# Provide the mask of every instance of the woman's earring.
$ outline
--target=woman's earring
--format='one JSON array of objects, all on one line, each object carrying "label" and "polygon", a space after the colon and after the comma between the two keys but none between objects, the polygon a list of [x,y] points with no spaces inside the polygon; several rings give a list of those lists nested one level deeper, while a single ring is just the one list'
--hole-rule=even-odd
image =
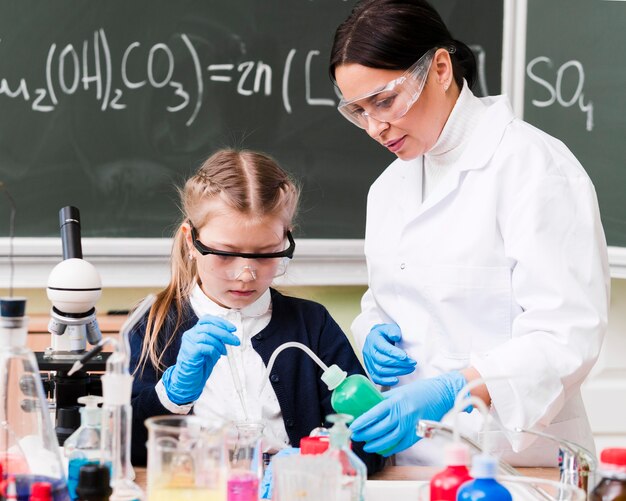
[{"label": "woman's earring", "polygon": [[448,81],[445,85],[444,83],[444,90],[446,93],[449,88],[450,84]]},{"label": "woman's earring", "polygon": [[188,256],[189,261],[193,261],[194,258],[193,253],[190,252]]}]

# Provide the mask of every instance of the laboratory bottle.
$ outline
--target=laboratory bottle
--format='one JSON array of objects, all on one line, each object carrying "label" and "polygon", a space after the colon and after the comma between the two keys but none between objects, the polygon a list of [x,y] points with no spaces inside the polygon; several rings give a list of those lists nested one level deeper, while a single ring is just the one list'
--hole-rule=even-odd
[{"label": "laboratory bottle", "polygon": [[80,467],[79,480],[76,488],[77,498],[80,501],[109,501],[111,495],[113,491],[110,485],[110,471],[108,466],[102,464],[90,463]]},{"label": "laboratory bottle", "polygon": [[52,485],[48,482],[34,482],[31,487],[31,493],[28,501],[52,501]]},{"label": "laboratory bottle", "polygon": [[327,428],[323,427],[317,427],[311,431],[309,435],[301,438],[300,443],[300,455],[315,455],[324,453],[330,447],[329,433]]},{"label": "laboratory bottle", "polygon": [[33,483],[42,481],[51,483],[53,501],[67,501],[69,497],[57,437],[54,430],[35,355],[26,345],[27,331],[26,302],[25,298],[0,298],[0,403],[0,457],[4,478],[13,480],[11,488],[15,490],[15,497],[21,501],[27,501]]},{"label": "laboratory bottle", "polygon": [[383,400],[385,399],[380,392],[368,378],[359,374],[348,375],[336,365],[331,365],[328,369],[324,371],[321,377],[328,387],[332,392],[331,399],[331,404],[333,408],[337,413],[350,415],[355,419]]},{"label": "laboratory bottle", "polygon": [[598,470],[598,475],[601,479],[591,494],[589,500],[592,501],[626,501],[626,448],[607,448],[602,451],[600,457],[600,464]]},{"label": "laboratory bottle", "polygon": [[461,443],[455,442],[446,445],[444,448],[444,457],[446,468],[433,476],[430,481],[430,501],[456,501],[457,492],[460,486],[472,478],[466,465],[469,464],[470,454],[468,447]]},{"label": "laboratory bottle", "polygon": [[363,501],[365,494],[365,484],[367,477],[367,470],[366,466],[360,458],[351,450],[350,443],[351,432],[347,425],[352,420],[352,416],[344,414],[333,414],[326,417],[328,421],[334,423],[333,427],[329,431],[330,447],[322,456],[333,458],[338,461],[341,466],[342,471],[341,480],[341,488],[336,501]]},{"label": "laboratory bottle", "polygon": [[67,438],[64,444],[64,452],[68,462],[68,488],[71,499],[76,499],[76,487],[78,483],[80,470],[81,466],[91,462],[100,462],[101,458],[101,432],[102,410],[97,406],[103,402],[103,397],[89,395],[78,398],[78,403],[85,405],[80,410],[81,423],[74,433]]},{"label": "laboratory bottle", "polygon": [[457,501],[512,501],[512,497],[508,489],[498,482],[495,478],[498,468],[498,460],[491,456],[485,454],[475,455],[472,465],[471,475],[474,479],[462,485],[457,492]]}]

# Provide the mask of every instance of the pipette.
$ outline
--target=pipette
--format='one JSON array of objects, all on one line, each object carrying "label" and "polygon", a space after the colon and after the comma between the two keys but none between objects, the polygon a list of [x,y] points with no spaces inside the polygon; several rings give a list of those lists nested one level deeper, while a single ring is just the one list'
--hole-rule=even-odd
[{"label": "pipette", "polygon": [[236,391],[240,400],[241,405],[244,413],[244,417],[247,422],[249,418],[245,398],[243,391],[243,388],[237,367],[235,356],[233,349],[234,347],[230,345],[226,345],[227,357],[228,362],[231,374]]}]

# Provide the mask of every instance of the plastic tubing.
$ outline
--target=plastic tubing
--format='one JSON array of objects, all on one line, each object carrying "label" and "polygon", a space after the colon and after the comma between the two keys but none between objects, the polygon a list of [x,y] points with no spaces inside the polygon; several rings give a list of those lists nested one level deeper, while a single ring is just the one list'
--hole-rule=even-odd
[{"label": "plastic tubing", "polygon": [[287,342],[276,348],[269,359],[259,392],[259,396],[262,393],[277,356],[285,349],[290,348],[298,348],[304,351],[325,371],[327,371],[328,367],[310,348],[303,344],[298,342]]},{"label": "plastic tubing", "polygon": [[453,438],[456,441],[460,441],[459,420],[459,416],[468,405],[473,405],[479,410],[483,417],[483,431],[481,445],[484,454],[489,454],[491,448],[488,439],[488,425],[490,421],[495,421],[499,428],[504,429],[501,423],[493,419],[489,413],[489,409],[482,399],[471,395],[468,397],[464,396],[473,389],[482,385],[489,381],[504,380],[509,380],[513,378],[504,376],[491,377],[486,379],[480,378],[475,379],[467,383],[456,396],[454,405],[451,411],[454,413]]}]

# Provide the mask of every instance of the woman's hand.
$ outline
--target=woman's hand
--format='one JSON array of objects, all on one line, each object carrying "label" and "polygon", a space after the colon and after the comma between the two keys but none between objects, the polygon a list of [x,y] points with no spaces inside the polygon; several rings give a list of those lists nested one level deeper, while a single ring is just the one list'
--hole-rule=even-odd
[{"label": "woman's hand", "polygon": [[363,356],[365,367],[374,382],[381,385],[388,386],[392,386],[398,383],[398,376],[406,375],[412,373],[415,369],[416,361],[412,359],[401,349],[394,345],[402,339],[402,334],[398,325],[394,324],[378,324],[373,327],[366,338],[363,350]]},{"label": "woman's hand", "polygon": [[409,448],[419,440],[416,430],[419,419],[440,421],[444,415],[452,409],[457,395],[467,383],[465,377],[457,371],[443,374],[434,378],[419,380],[384,393],[385,400],[381,402],[359,417],[350,426],[353,440],[367,442],[363,449],[367,452],[373,452],[388,456]]},{"label": "woman's hand", "polygon": [[174,404],[181,405],[196,401],[199,397],[215,365],[221,356],[226,354],[226,343],[237,347],[240,343],[238,338],[232,334],[236,329],[234,325],[226,320],[210,315],[205,315],[190,329],[183,334],[181,344],[176,363],[165,371],[162,377],[162,381],[168,397]]}]

